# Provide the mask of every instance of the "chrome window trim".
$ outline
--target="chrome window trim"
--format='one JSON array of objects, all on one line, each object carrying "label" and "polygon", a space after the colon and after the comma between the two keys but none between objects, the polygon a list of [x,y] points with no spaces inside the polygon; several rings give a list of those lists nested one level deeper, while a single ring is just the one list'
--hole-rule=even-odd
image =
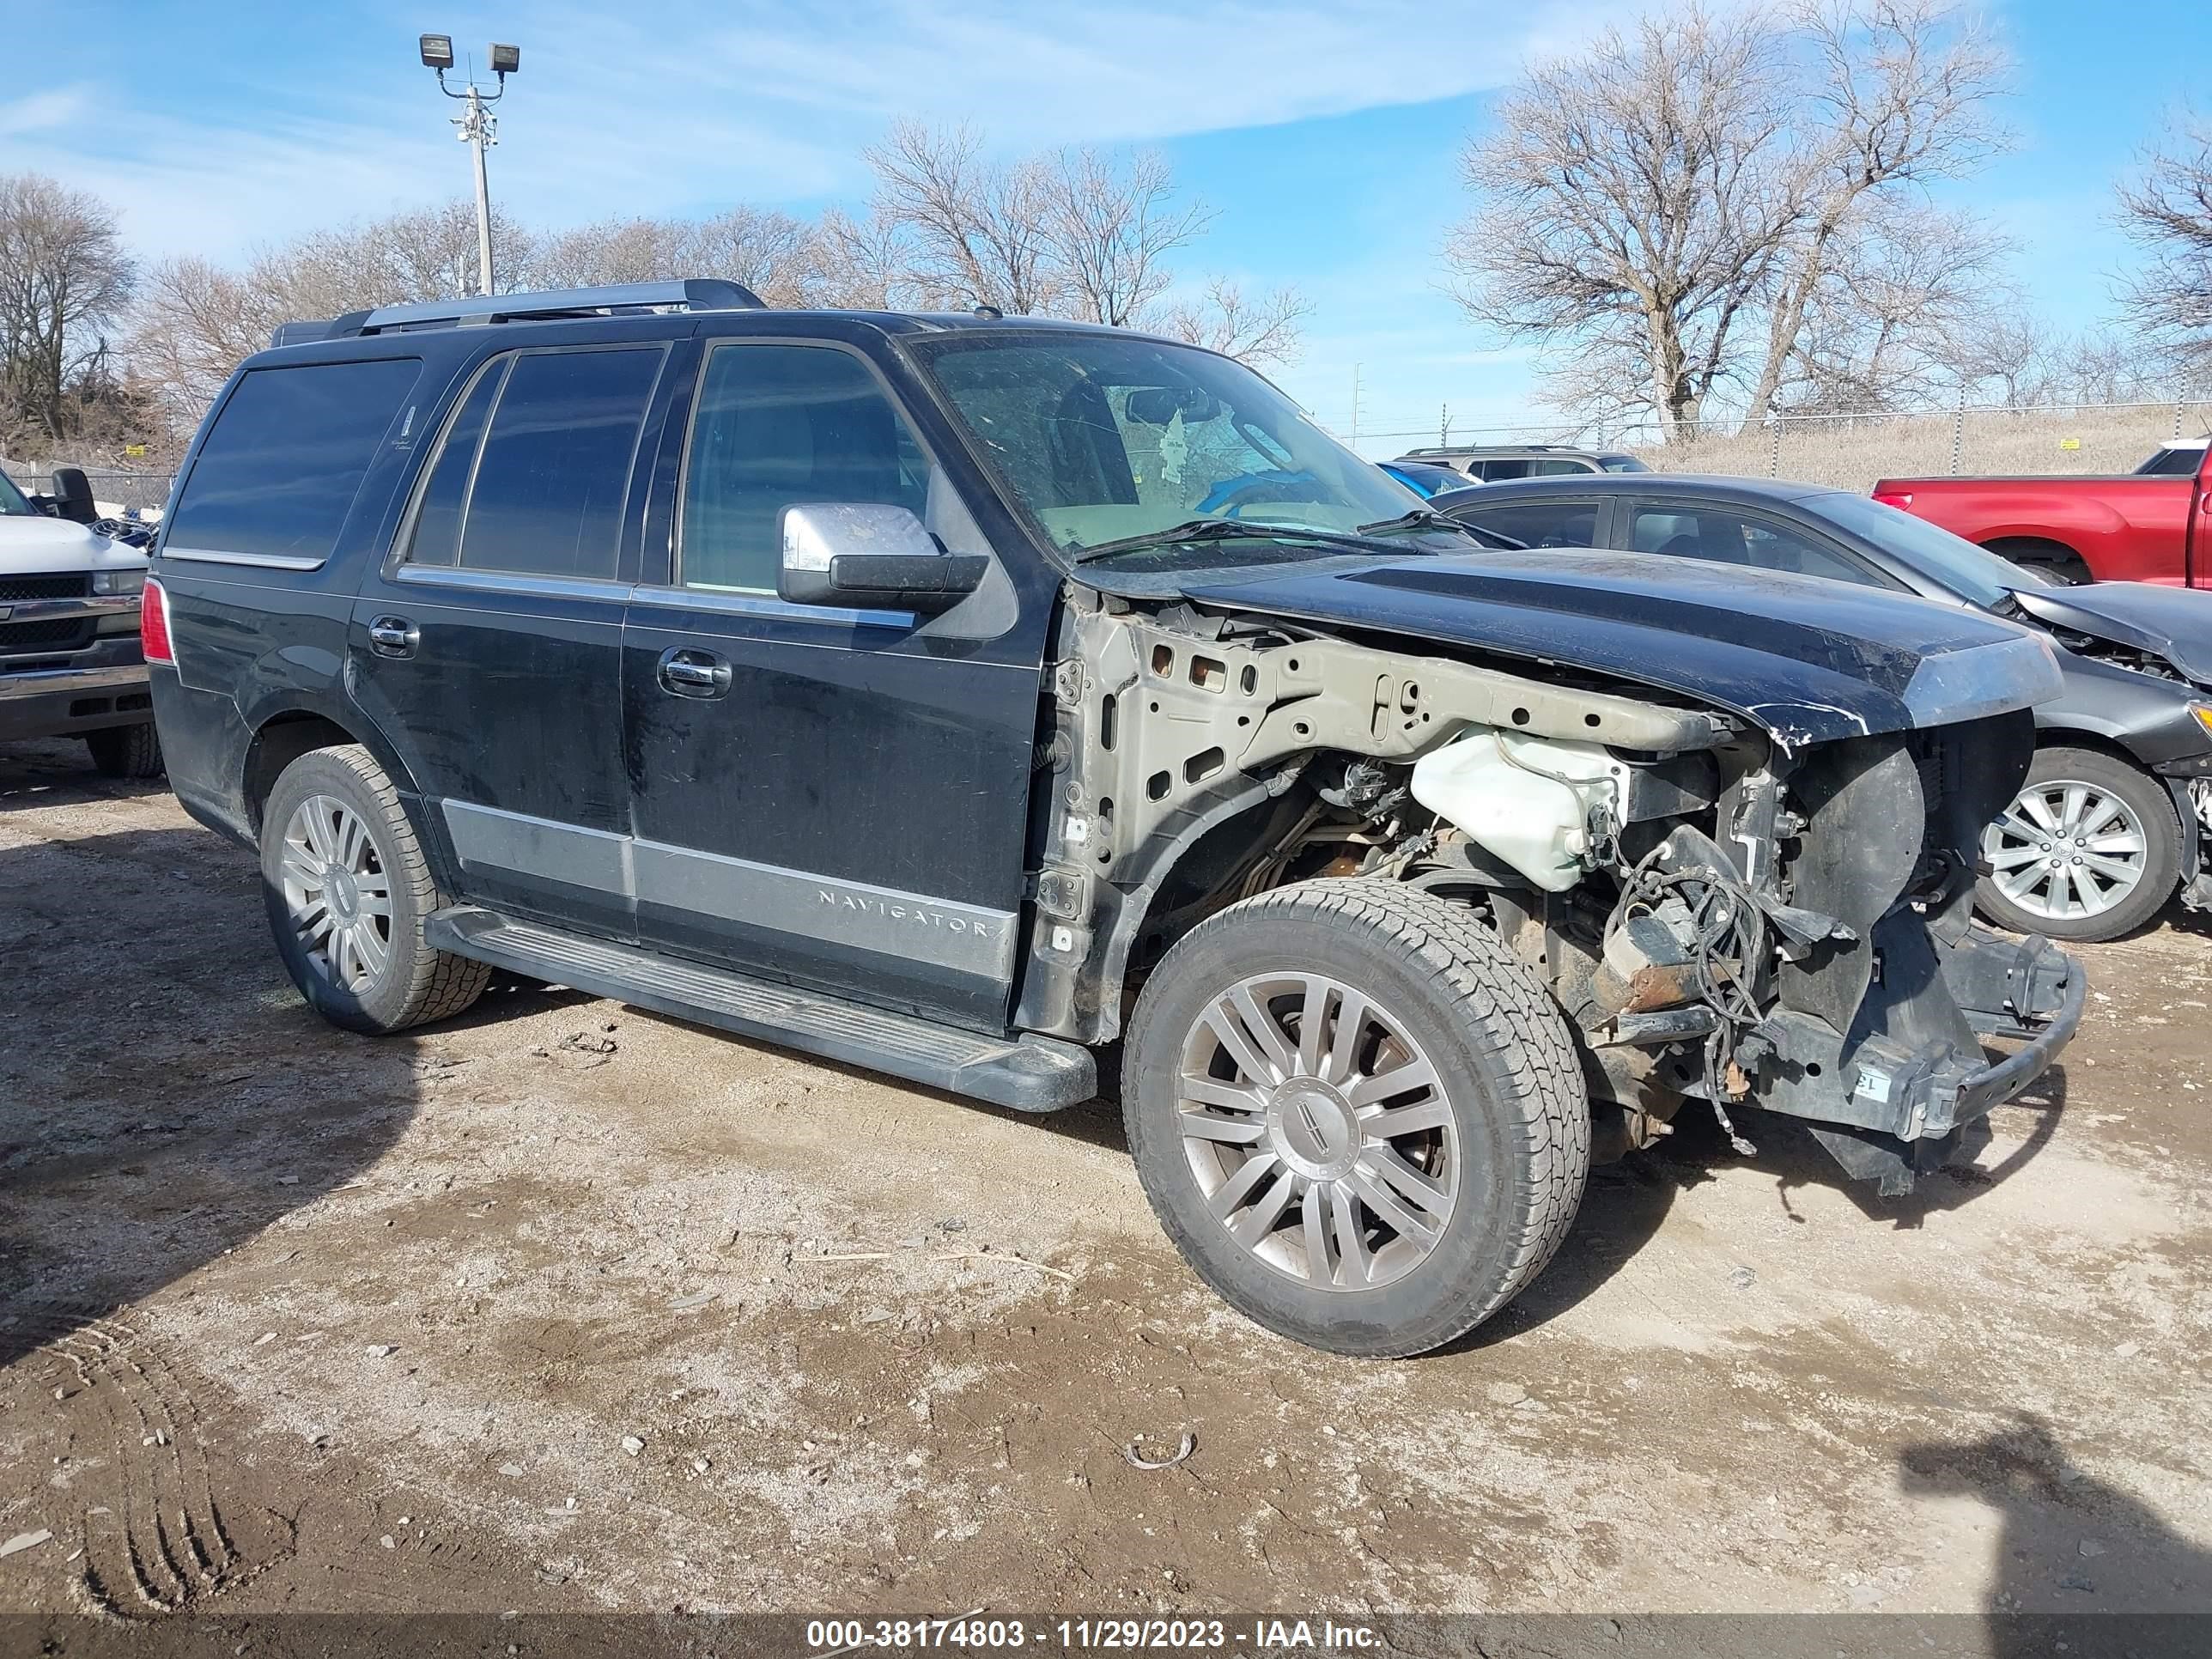
[{"label": "chrome window trim", "polygon": [[394,572],[392,579],[399,583],[543,597],[624,600],[632,596],[631,586],[617,578],[605,579],[539,576],[526,573],[404,563]]},{"label": "chrome window trim", "polygon": [[159,556],[165,560],[235,565],[295,571],[319,570],[328,561],[328,555],[319,556],[243,553],[222,550],[163,544],[159,550]]}]

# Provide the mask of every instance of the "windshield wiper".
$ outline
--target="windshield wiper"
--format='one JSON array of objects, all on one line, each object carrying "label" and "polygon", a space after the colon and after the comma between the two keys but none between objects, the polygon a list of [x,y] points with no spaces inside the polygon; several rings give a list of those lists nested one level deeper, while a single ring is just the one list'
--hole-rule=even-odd
[{"label": "windshield wiper", "polygon": [[1230,539],[1265,539],[1304,542],[1371,551],[1368,538],[1362,534],[1334,532],[1289,525],[1268,525],[1257,522],[1220,519],[1195,519],[1159,530],[1121,538],[1073,551],[1073,562],[1080,565],[1127,552],[1182,544]]},{"label": "windshield wiper", "polygon": [[1425,507],[1417,507],[1395,518],[1357,526],[1357,533],[1362,536],[1379,536],[1406,530],[1422,529],[1445,529],[1480,539],[1482,533],[1459,520]]}]

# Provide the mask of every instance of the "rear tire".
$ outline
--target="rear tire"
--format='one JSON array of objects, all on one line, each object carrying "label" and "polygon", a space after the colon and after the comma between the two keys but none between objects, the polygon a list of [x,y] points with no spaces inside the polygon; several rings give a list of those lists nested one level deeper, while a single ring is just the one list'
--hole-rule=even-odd
[{"label": "rear tire", "polygon": [[1589,1167],[1591,1113],[1583,1071],[1559,1008],[1535,975],[1462,904],[1386,881],[1316,880],[1265,893],[1214,915],[1179,941],[1149,978],[1129,1029],[1123,1091],[1125,1124],[1140,1181],[1168,1235],[1208,1285],[1259,1325],[1333,1352],[1386,1358],[1419,1354],[1454,1340],[1494,1314],[1532,1280],[1558,1248],[1575,1215]]},{"label": "rear tire", "polygon": [[1987,544],[1986,550],[2045,577],[2057,586],[2083,585],[2097,580],[2079,555],[2062,544],[2034,538],[2002,538]]},{"label": "rear tire", "polygon": [[1984,836],[1980,852],[1992,871],[1977,882],[1977,906],[1989,920],[2011,931],[2072,942],[2099,942],[2123,937],[2150,921],[2172,896],[2179,882],[2180,826],[2171,797],[2161,781],[2119,759],[2094,750],[2057,746],[2038,750],[2019,797]]},{"label": "rear tire", "polygon": [[155,726],[150,721],[135,725],[100,729],[86,734],[84,739],[96,769],[104,776],[121,780],[149,780],[162,776],[165,768]]},{"label": "rear tire", "polygon": [[264,899],[277,949],[294,982],[311,1006],[334,1024],[373,1035],[386,1035],[459,1013],[480,996],[490,975],[489,966],[430,947],[422,937],[426,919],[448,902],[436,887],[420,844],[390,780],[364,747],[349,744],[308,751],[284,768],[264,806],[261,841]]}]

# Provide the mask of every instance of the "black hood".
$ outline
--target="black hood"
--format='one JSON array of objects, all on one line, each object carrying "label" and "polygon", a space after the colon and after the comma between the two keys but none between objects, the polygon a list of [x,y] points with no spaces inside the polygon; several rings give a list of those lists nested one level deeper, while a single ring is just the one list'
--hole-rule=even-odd
[{"label": "black hood", "polygon": [[2014,591],[2021,608],[2040,622],[2165,658],[2190,680],[2212,685],[2212,592],[2146,583],[2104,582],[2073,586],[2022,586]]},{"label": "black hood", "polygon": [[1967,720],[2031,706],[2058,695],[2063,683],[2050,646],[2033,631],[1971,610],[1829,580],[1638,554],[1549,550],[1534,552],[1382,560],[1185,576],[1177,586],[1193,601],[1595,671],[1681,695],[1740,714],[1769,731],[1786,747]]}]

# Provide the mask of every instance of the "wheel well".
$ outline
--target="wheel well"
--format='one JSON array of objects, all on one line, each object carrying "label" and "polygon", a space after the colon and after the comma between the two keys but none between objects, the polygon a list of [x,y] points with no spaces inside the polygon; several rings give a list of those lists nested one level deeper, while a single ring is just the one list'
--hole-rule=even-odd
[{"label": "wheel well", "polygon": [[2063,747],[2094,751],[2150,776],[2149,769],[2118,742],[2099,732],[2064,728],[2045,728],[2038,731],[2036,746],[2038,751]]},{"label": "wheel well", "polygon": [[244,794],[254,830],[258,833],[263,805],[284,769],[301,756],[314,750],[356,743],[355,735],[325,716],[306,712],[276,715],[260,727],[250,746],[245,767]]},{"label": "wheel well", "polygon": [[2061,542],[2047,538],[1997,538],[1984,544],[1987,550],[2018,563],[2052,566],[2086,580],[2091,577],[2086,562],[2075,550]]}]

